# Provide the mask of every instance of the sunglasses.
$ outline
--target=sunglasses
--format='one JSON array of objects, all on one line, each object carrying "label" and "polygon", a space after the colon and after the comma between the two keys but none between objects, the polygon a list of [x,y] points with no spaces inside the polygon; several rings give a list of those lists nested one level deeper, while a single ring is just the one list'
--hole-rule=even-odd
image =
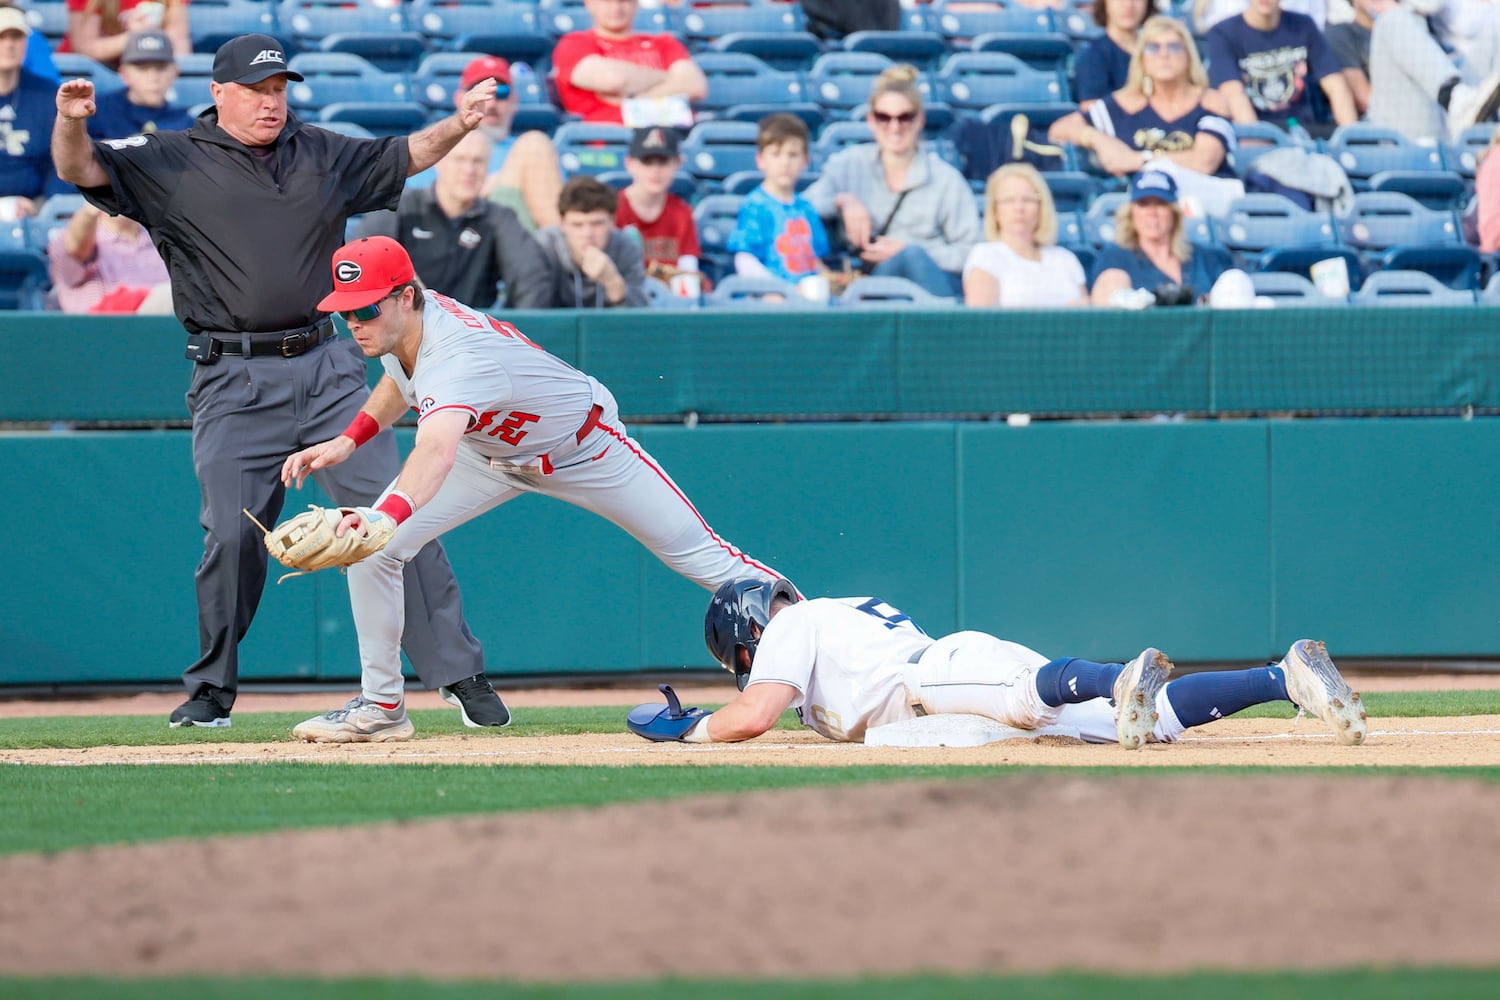
[{"label": "sunglasses", "polygon": [[894,123],[899,123],[903,125],[909,125],[915,122],[918,112],[912,111],[894,115],[875,111],[870,114],[877,125],[888,126]]},{"label": "sunglasses", "polygon": [[350,310],[339,311],[339,315],[346,321],[355,320],[361,322],[369,322],[377,318],[382,314],[379,303],[391,298],[394,294],[388,294],[376,302],[366,306]]},{"label": "sunglasses", "polygon": [[1170,41],[1160,42],[1152,41],[1143,43],[1143,52],[1148,55],[1156,55],[1163,54],[1182,55],[1186,53],[1186,46],[1180,41]]}]

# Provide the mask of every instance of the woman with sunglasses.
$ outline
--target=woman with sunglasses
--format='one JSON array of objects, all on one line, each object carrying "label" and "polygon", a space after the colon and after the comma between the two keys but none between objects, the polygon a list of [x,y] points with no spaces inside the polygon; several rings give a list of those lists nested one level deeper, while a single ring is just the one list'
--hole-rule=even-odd
[{"label": "woman with sunglasses", "polygon": [[1154,16],[1144,23],[1133,55],[1126,85],[1092,104],[1087,111],[1072,114],[1056,121],[1048,131],[1051,141],[1070,143],[1091,151],[1104,171],[1124,178],[1148,167],[1171,174],[1194,210],[1213,215],[1223,214],[1230,202],[1245,192],[1228,159],[1235,146],[1235,135],[1224,99],[1208,85],[1208,78],[1187,26],[1170,17]]},{"label": "woman with sunglasses", "polygon": [[985,241],[976,245],[966,261],[963,278],[965,305],[1019,308],[1043,308],[1089,304],[1085,273],[1081,263],[1071,251],[1055,245],[1058,227],[1054,203],[1042,175],[1028,163],[1006,163],[991,174],[986,183],[984,217]]},{"label": "woman with sunglasses", "polygon": [[881,73],[872,89],[867,120],[876,141],[843,149],[829,158],[819,178],[803,194],[823,219],[839,218],[850,251],[860,259],[867,274],[905,277],[937,296],[957,297],[962,294],[961,270],[971,248],[979,239],[979,218],[968,183],[958,170],[921,145],[924,117],[916,67],[899,63]]}]

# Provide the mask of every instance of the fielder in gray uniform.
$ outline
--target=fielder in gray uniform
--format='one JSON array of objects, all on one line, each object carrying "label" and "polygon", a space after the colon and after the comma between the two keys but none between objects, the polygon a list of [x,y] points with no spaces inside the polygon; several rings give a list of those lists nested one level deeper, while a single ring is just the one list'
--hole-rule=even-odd
[{"label": "fielder in gray uniform", "polygon": [[[274,523],[285,497],[277,472],[287,452],[339,432],[368,396],[365,361],[315,305],[330,289],[325,262],[342,241],[351,214],[396,206],[406,177],[433,164],[481,122],[495,84],[485,80],[465,94],[457,113],[410,136],[363,140],[304,125],[287,110],[287,81],[302,79],[288,68],[280,42],[268,35],[248,34],[226,42],[214,56],[213,103],[190,128],[91,142],[85,125],[96,109],[93,83],[83,79],[65,81],[57,91],[52,147],[57,170],[101,210],[135,219],[148,229],[169,270],[176,314],[188,332],[187,357],[195,363],[187,401],[193,419],[193,460],[200,486],[204,552],[195,575],[201,655],[183,674],[189,699],[170,715],[171,726],[228,726],[238,687],[238,644],[250,627],[263,591],[268,557],[261,534],[240,510]],[[443,550],[435,545],[414,560],[407,578],[406,648],[421,679],[460,701],[466,723],[500,726],[510,717],[484,675],[483,653],[465,624],[458,589]],[[347,466],[319,476],[319,484],[339,504],[368,503],[399,468],[394,439],[387,434]]]},{"label": "fielder in gray uniform", "polygon": [[526,492],[551,496],[603,516],[631,534],[670,568],[710,590],[737,578],[776,580],[778,574],[717,536],[672,479],[622,426],[613,394],[597,380],[544,351],[511,325],[421,286],[407,252],[392,238],[379,236],[353,241],[333,255],[334,290],[318,307],[342,313],[363,352],[381,359],[385,374],[349,431],[287,457],[281,472],[284,485],[300,485],[306,475],[336,466],[358,454],[359,443],[415,408],[419,417],[414,447],[400,473],[377,505],[347,515],[337,529],[374,537],[395,528],[385,546],[347,569],[361,658],[363,691],[345,706],[297,725],[292,735],[315,743],[408,740],[415,732],[405,710],[398,646],[402,627],[401,572],[408,559],[441,534]]}]

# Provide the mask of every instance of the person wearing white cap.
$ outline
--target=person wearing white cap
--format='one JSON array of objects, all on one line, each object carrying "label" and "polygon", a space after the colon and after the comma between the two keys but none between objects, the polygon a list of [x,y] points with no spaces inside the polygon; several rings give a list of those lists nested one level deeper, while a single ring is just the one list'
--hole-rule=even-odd
[{"label": "person wearing white cap", "polygon": [[[228,726],[238,686],[238,645],[253,620],[265,582],[268,551],[244,509],[263,523],[274,522],[286,497],[279,476],[281,456],[347,427],[368,396],[365,360],[318,306],[332,286],[326,262],[344,241],[347,220],[356,213],[396,207],[406,178],[440,159],[480,123],[496,86],[489,80],[466,92],[456,113],[409,136],[360,139],[305,125],[287,109],[287,82],[299,80],[276,37],[252,32],[227,41],[214,55],[211,106],[185,131],[167,130],[91,143],[86,122],[97,110],[93,83],[68,79],[57,89],[52,151],[62,174],[99,208],[144,224],[167,263],[176,315],[188,332],[185,356],[195,363],[187,399],[193,418],[193,458],[202,493],[203,556],[196,573],[201,656],[183,673],[188,699],[168,719],[171,726]],[[484,675],[483,653],[467,626],[453,573],[440,546],[419,552],[409,568],[406,648],[421,680],[455,695],[469,725],[504,726],[510,715]],[[325,475],[320,484],[337,504],[357,506],[375,499],[398,465],[394,438],[388,434],[369,442],[356,459]]]},{"label": "person wearing white cap", "polygon": [[21,69],[32,30],[23,13],[14,7],[0,7],[0,222],[34,215],[45,197],[73,190],[54,173],[47,137],[52,129],[55,110],[48,98],[52,88],[47,81]]}]

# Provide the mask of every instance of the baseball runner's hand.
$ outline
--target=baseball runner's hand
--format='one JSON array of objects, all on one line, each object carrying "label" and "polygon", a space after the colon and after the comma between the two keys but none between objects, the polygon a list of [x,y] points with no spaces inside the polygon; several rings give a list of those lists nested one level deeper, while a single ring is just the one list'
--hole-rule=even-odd
[{"label": "baseball runner's hand", "polygon": [[382,550],[397,531],[396,521],[387,514],[367,507],[347,508],[324,508],[309,504],[309,510],[265,531],[264,541],[269,553],[283,565],[297,571],[289,576],[335,567],[344,568]]},{"label": "baseball runner's hand", "polygon": [[92,116],[96,110],[94,83],[86,79],[78,78],[61,83],[56,98],[57,112],[62,117],[72,119],[84,119]]},{"label": "baseball runner's hand", "polygon": [[341,463],[351,456],[357,447],[351,438],[341,435],[293,454],[285,460],[280,477],[284,486],[301,488],[307,477],[311,472]]},{"label": "baseball runner's hand", "polygon": [[647,703],[636,706],[628,715],[627,726],[633,732],[651,741],[680,741],[709,713],[697,707],[683,708],[671,685],[661,684],[658,689],[667,697],[667,704]]},{"label": "baseball runner's hand", "polygon": [[458,107],[456,114],[464,128],[469,131],[476,129],[483,121],[489,102],[495,98],[496,84],[493,78],[486,78],[467,91]]}]

